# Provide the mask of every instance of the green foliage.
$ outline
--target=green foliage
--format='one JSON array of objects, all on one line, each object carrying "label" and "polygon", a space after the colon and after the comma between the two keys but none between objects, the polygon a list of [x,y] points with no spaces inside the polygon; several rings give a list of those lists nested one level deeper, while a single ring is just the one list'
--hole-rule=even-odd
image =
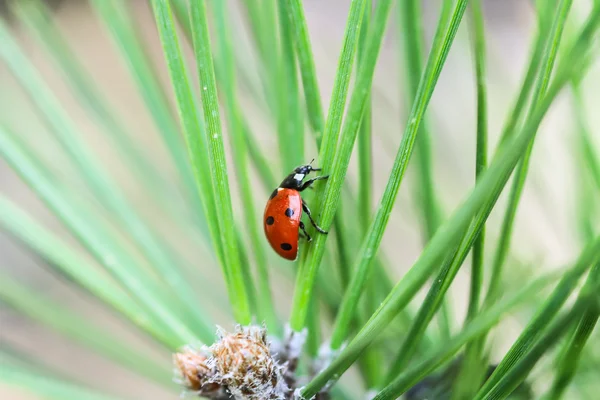
[{"label": "green foliage", "polygon": [[[276,332],[279,328],[271,297],[267,259],[262,242],[259,220],[256,216],[250,176],[248,172],[248,167],[246,143],[242,126],[240,106],[237,100],[233,49],[227,28],[228,26],[226,4],[222,2],[214,2],[215,17],[218,28],[217,32],[218,50],[219,58],[222,62],[225,70],[223,74],[223,89],[225,93],[226,105],[226,112],[229,130],[232,137],[232,149],[234,157],[237,180],[243,201],[247,206],[244,215],[246,228],[251,241],[258,270],[258,284],[257,288],[259,300],[257,317],[266,322],[271,331]],[[294,136],[287,140],[293,144]]]},{"label": "green foliage", "polygon": [[[334,399],[358,398],[358,383],[345,380],[344,372],[356,366],[365,388],[379,400],[410,396],[414,387],[448,395],[442,399],[507,399],[530,380],[549,388],[543,399],[569,398],[575,390],[597,392],[599,382],[584,371],[598,358],[597,337],[600,239],[594,218],[600,215],[600,152],[590,111],[598,108],[585,89],[598,56],[600,1],[578,15],[573,0],[536,1],[537,28],[521,83],[506,115],[496,101],[498,72],[492,59],[506,56],[488,42],[495,32],[486,30],[488,14],[481,0],[442,1],[438,23],[428,25],[417,0],[351,0],[342,14],[345,23],[333,79],[329,83],[318,48],[328,41],[312,33],[314,4],[297,0],[220,1],[152,0],[147,4],[114,0],[90,0],[91,10],[116,49],[114,67],[124,66],[130,89],[139,100],[161,151],[151,147],[152,138],[137,133],[131,122],[141,117],[112,104],[118,94],[97,79],[58,16],[40,0],[10,1],[11,22],[0,18],[0,62],[10,83],[0,96],[0,155],[52,216],[57,229],[7,185],[0,195],[0,224],[10,253],[13,240],[69,285],[118,316],[125,328],[150,341],[141,347],[48,291],[41,291],[10,257],[2,261],[0,301],[13,314],[31,321],[111,363],[176,394],[168,356],[185,346],[211,345],[217,321],[229,331],[232,325],[266,324],[272,341],[281,345],[307,329],[307,338],[298,360],[298,372],[309,375],[297,392],[305,399],[327,390]],[[567,135],[574,162],[563,169],[578,175],[570,195],[579,203],[570,210],[553,210],[557,202],[541,200],[552,213],[569,212],[568,228],[577,231],[581,249],[567,247],[579,256],[570,268],[561,268],[556,260],[525,261],[522,249],[531,245],[533,255],[545,251],[533,241],[520,244],[513,237],[519,222],[528,221],[521,198],[536,176],[527,172],[538,165],[532,146],[567,85],[571,85],[576,133]],[[316,221],[331,233],[319,234],[305,221],[313,240],[300,242],[299,263],[287,263],[272,253],[262,233],[262,206],[274,188],[291,169],[314,158],[329,178],[305,193]],[[111,381],[96,391],[86,381],[45,366],[34,351],[24,354],[15,342],[2,348],[2,384],[46,398],[121,399]],[[382,49],[399,52],[403,86],[393,92],[407,106],[402,137],[392,125],[400,120],[387,103],[378,76],[386,67],[379,60]],[[471,74],[473,106],[461,104],[463,115],[444,121],[438,107],[456,108],[454,96],[435,88],[450,75]],[[449,176],[451,157],[472,157],[469,189],[462,203],[450,207],[460,188]],[[494,345],[508,315],[523,324],[504,354]],[[448,147],[447,125],[465,121],[472,107],[473,119],[465,142]],[[401,230],[422,241],[422,250],[407,257],[397,236]],[[470,16],[471,60],[460,60],[468,41],[461,34],[465,12]],[[398,34],[387,37],[392,7],[398,11]],[[495,149],[488,162],[488,145],[495,144],[495,121],[504,118]],[[508,197],[499,225],[493,214],[504,193]],[[468,302],[463,304],[451,295],[468,289]],[[404,178],[413,179],[405,198],[400,190]],[[453,57],[474,69],[455,69]],[[470,272],[467,287],[455,278]],[[538,364],[550,374],[530,374]],[[145,18],[137,7],[145,7],[154,18]],[[465,309],[465,323],[454,320]],[[402,44],[386,48],[387,39]],[[464,267],[472,250],[471,269]],[[499,358],[492,374],[487,368]],[[124,174],[111,167],[113,159]],[[431,330],[437,317],[440,330]],[[552,186],[562,178],[550,176]]]},{"label": "green foliage", "polygon": [[[343,48],[339,59],[338,72],[334,86],[328,116],[322,141],[317,138],[317,143],[320,147],[319,152],[319,161],[325,174],[330,175],[328,181],[327,188],[336,187],[338,197],[341,190],[344,173],[342,167],[338,167],[339,163],[334,161],[350,79],[350,75],[356,52],[365,0],[357,0],[352,2],[349,18],[347,23]],[[297,277],[296,288],[290,320],[292,329],[299,332],[303,329],[310,301],[311,290],[314,284],[319,266],[325,250],[324,244],[327,236],[317,235],[310,248],[302,254],[301,265]],[[377,54],[377,43],[381,41],[383,29],[369,42],[366,59],[371,60],[371,68],[370,79],[368,74],[360,74],[360,77],[367,77],[360,91],[368,90],[371,80]],[[325,206],[320,223],[327,230],[333,219],[333,209]],[[385,25],[386,11],[390,8],[387,0],[381,3],[378,9],[383,10],[380,16],[374,17],[377,22]],[[310,79],[305,78],[305,94],[307,98],[315,92],[317,88],[307,89],[308,81],[316,83],[313,78],[314,74],[310,74]],[[353,114],[355,126],[354,135],[358,127],[362,114],[361,110]],[[326,197],[315,205],[319,210],[326,201]],[[366,100],[366,92],[362,95],[363,105]],[[302,15],[295,15],[294,19],[302,19]],[[296,43],[305,43],[299,37]],[[348,154],[352,152],[347,150],[341,154]],[[306,50],[298,50],[301,55]]]},{"label": "green foliage", "polygon": [[32,319],[49,326],[69,339],[83,344],[112,359],[116,362],[141,374],[152,380],[169,386],[168,369],[165,365],[160,365],[145,355],[123,345],[118,338],[105,329],[74,314],[70,314],[65,308],[44,297],[9,277],[3,276],[0,285],[0,300]]},{"label": "green foliage", "polygon": [[[433,89],[441,71],[441,66],[444,62],[457,29],[460,20],[466,6],[466,2],[458,4],[453,14],[452,21],[447,30],[441,28],[437,34],[442,42],[439,49],[433,49],[413,107],[406,130],[395,160],[391,175],[374,218],[370,226],[359,255],[359,261],[355,266],[355,274],[342,304],[341,310],[336,320],[332,342],[332,348],[338,349],[346,336],[348,319],[362,292],[362,288],[368,277],[369,265],[374,253],[378,250],[388,219],[409,161],[418,131],[420,122],[423,117],[425,109],[433,93]],[[442,19],[445,19],[445,11],[442,11]]]},{"label": "green foliage", "polygon": [[497,323],[503,313],[523,301],[526,297],[535,295],[535,293],[543,289],[551,283],[556,277],[549,276],[538,279],[520,291],[516,293],[486,310],[475,317],[465,327],[461,333],[452,338],[447,342],[438,345],[439,348],[433,350],[430,355],[426,356],[415,365],[411,367],[397,377],[388,385],[378,393],[376,399],[380,400],[395,398],[406,391],[429,373],[447,361],[469,341],[487,331]]},{"label": "green foliage", "polygon": [[83,398],[93,400],[120,400],[121,398],[101,393],[98,390],[81,386],[60,378],[36,371],[29,368],[24,368],[18,365],[6,364],[3,362],[2,367],[3,371],[2,378],[2,382],[9,386],[13,386],[20,389],[26,388],[30,391],[47,399],[57,400],[62,399],[66,400]]},{"label": "green foliage", "polygon": [[[584,348],[597,323],[600,316],[600,305],[597,301],[590,303],[580,319],[575,332],[570,339],[564,346],[559,360],[555,378],[548,397],[552,399],[557,399],[561,397],[568,385],[575,375]],[[590,273],[586,284],[591,287],[597,286],[600,281],[600,262],[597,262]]]},{"label": "green foliage", "polygon": [[[279,0],[278,4],[281,9],[288,17],[288,23],[290,23],[293,29],[293,41],[297,54],[304,91],[309,122],[318,142],[322,141],[320,138],[324,133],[324,127],[325,123],[321,103],[321,95],[317,82],[316,69],[311,46],[308,29],[301,0]],[[361,18],[356,19],[356,14],[351,14],[348,26],[350,28],[347,32],[357,31],[356,27]],[[360,4],[364,4],[364,0],[353,0],[351,7],[357,10],[361,9]],[[348,79],[342,75],[337,76],[343,79]],[[346,47],[350,51],[352,51],[352,44],[350,48]],[[350,22],[356,24],[351,27]],[[346,36],[349,39],[348,33]]]}]

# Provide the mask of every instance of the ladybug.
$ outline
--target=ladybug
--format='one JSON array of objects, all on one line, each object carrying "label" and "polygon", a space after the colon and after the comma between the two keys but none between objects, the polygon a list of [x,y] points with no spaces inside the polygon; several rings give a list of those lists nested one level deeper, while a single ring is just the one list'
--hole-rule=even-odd
[{"label": "ladybug", "polygon": [[318,171],[322,169],[312,167],[310,163],[295,168],[272,193],[266,205],[263,220],[265,234],[269,243],[276,253],[288,260],[296,260],[298,251],[299,231],[301,229],[308,242],[312,240],[306,231],[304,224],[301,220],[303,210],[319,233],[327,234],[327,232],[318,226],[311,216],[311,212],[306,203],[301,197],[300,192],[310,187],[315,181],[327,179],[329,176],[317,176],[304,182],[305,177],[313,171]]}]

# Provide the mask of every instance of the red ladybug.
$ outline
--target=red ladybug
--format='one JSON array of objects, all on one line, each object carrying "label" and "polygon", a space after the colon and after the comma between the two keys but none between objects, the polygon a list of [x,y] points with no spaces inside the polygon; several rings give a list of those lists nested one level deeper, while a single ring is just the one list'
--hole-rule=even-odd
[{"label": "red ladybug", "polygon": [[309,164],[298,167],[282,181],[278,188],[273,191],[266,205],[263,220],[265,234],[272,248],[282,257],[292,261],[296,259],[298,251],[299,229],[303,232],[306,238],[310,242],[311,238],[307,233],[301,218],[303,209],[318,232],[326,234],[328,233],[318,226],[312,218],[310,210],[305,202],[301,197],[300,192],[311,186],[315,181],[325,179],[329,176],[318,176],[303,182],[306,176],[313,171],[320,171],[320,168],[314,168]]}]

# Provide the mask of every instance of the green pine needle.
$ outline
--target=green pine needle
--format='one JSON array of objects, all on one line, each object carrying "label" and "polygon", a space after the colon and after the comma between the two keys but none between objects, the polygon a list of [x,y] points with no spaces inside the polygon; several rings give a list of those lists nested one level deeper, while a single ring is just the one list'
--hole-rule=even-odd
[{"label": "green pine needle", "polygon": [[[152,265],[170,286],[175,296],[180,299],[181,306],[189,311],[189,315],[197,320],[197,324],[202,324],[202,317],[191,305],[196,297],[188,283],[178,269],[170,268],[175,262],[173,256],[158,239],[128,202],[120,189],[102,166],[97,157],[83,141],[75,125],[61,105],[59,101],[23,53],[1,21],[0,24],[0,40],[4,43],[0,50],[0,57],[9,67],[11,71],[30,96],[35,105],[52,129],[53,133],[72,161],[80,170],[96,197],[104,202],[109,210],[115,213],[143,251],[147,259],[152,261]],[[22,174],[19,170],[23,168],[20,161],[13,161],[12,165],[15,170]],[[29,184],[36,189],[36,183],[30,180]],[[17,150],[13,155],[20,157]],[[61,201],[56,199],[57,204]]]},{"label": "green pine needle", "polygon": [[[279,0],[279,5],[288,16],[294,31],[294,42],[299,63],[309,121],[319,144],[324,133],[324,119],[320,93],[316,75],[315,64],[303,8],[301,0]],[[364,0],[353,0],[351,4],[351,9],[356,2],[364,4]],[[349,18],[349,21],[357,22],[353,18]]]},{"label": "green pine needle", "polygon": [[241,111],[236,92],[236,82],[231,41],[227,32],[227,17],[226,2],[218,0],[213,2],[217,27],[216,33],[218,45],[218,53],[223,63],[226,67],[222,81],[225,101],[227,122],[233,145],[232,144],[237,180],[245,208],[243,213],[247,232],[253,249],[253,253],[258,272],[258,318],[266,323],[271,332],[275,333],[280,331],[279,325],[271,296],[267,259],[259,221],[256,215],[253,189],[248,168],[246,142],[244,138],[246,134],[241,119]]},{"label": "green pine needle", "polygon": [[163,87],[159,84],[159,80],[140,38],[134,23],[134,18],[127,3],[117,0],[91,0],[91,4],[101,20],[108,30],[123,59],[152,118],[191,196],[191,200],[195,202],[197,198],[190,166],[185,157],[185,152],[180,135],[175,133],[180,131],[175,116]]},{"label": "green pine needle", "polygon": [[[432,49],[430,58],[415,101],[395,162],[379,206],[375,216],[367,233],[354,268],[355,273],[352,279],[335,322],[331,345],[333,349],[338,349],[346,338],[348,322],[363,291],[363,287],[368,278],[370,263],[379,247],[405,171],[408,165],[420,124],[444,62],[466,6],[466,2],[456,4],[451,23],[446,31],[440,29],[438,35],[443,35],[443,40],[439,41],[439,48]],[[347,169],[348,160],[344,160]],[[349,113],[353,110],[350,105]]]},{"label": "green pine needle", "polygon": [[[227,285],[236,320],[246,326],[252,319],[247,291],[235,234],[224,153],[215,82],[207,30],[204,14],[204,2],[191,9],[192,30],[197,54],[198,66],[206,127],[202,122],[201,117],[197,111],[196,102],[188,80],[188,73],[184,63],[171,12],[168,2],[153,0],[152,4],[171,79],[175,92],[177,103],[195,179],[205,206],[205,214],[214,216],[208,221],[212,239],[216,248]],[[210,174],[210,179],[206,179],[206,174]]]},{"label": "green pine needle", "polygon": [[2,374],[0,374],[0,382],[8,386],[12,386],[38,396],[45,399],[56,400],[76,400],[80,399],[99,400],[124,400],[124,399],[106,394],[94,389],[46,374],[44,374],[26,367],[12,364],[8,365],[2,362],[0,369],[2,369]]},{"label": "green pine needle", "polygon": [[[536,0],[531,48],[514,99],[504,116],[501,98],[512,95],[506,75],[491,60],[515,60],[492,42],[498,34],[484,29],[484,1],[455,0],[438,3],[438,22],[423,17],[419,0],[398,2],[398,31],[387,37],[394,0],[350,0],[320,29],[311,30],[324,9],[298,0],[214,1],[154,0],[140,5],[116,0],[93,0],[80,8],[95,26],[81,39],[62,13],[40,0],[12,0],[0,12],[0,63],[7,72],[0,100],[0,155],[9,183],[0,195],[0,226],[11,262],[0,271],[0,301],[12,316],[62,338],[85,356],[99,356],[110,367],[136,374],[135,390],[148,383],[173,392],[190,389],[195,377],[184,373],[175,385],[166,353],[202,351],[215,342],[216,321],[230,332],[233,325],[265,325],[272,354],[289,366],[290,397],[344,400],[366,395],[376,399],[446,396],[452,400],[518,398],[525,387],[535,399],[593,398],[597,391],[598,342],[594,340],[600,313],[600,237],[598,233],[600,170],[593,109],[600,22],[600,0],[588,6],[569,0]],[[550,220],[557,202],[568,204],[560,232],[580,243],[579,255],[569,268],[532,262],[541,248],[512,244],[512,229],[526,215],[517,214],[529,167],[539,168],[531,150],[547,113],[559,105],[567,85],[572,116],[574,136],[556,149],[573,157],[562,171],[576,175],[559,199],[541,199]],[[39,397],[55,399],[117,399],[109,394],[120,387],[88,375],[82,384],[71,360],[52,360],[35,350],[23,351],[20,339],[0,350],[0,386]],[[270,250],[262,228],[263,202],[291,169],[312,159],[328,178],[302,193],[316,222],[331,234],[319,234],[305,221],[312,242],[300,241],[299,263],[287,263]],[[118,319],[134,341],[45,291],[48,286],[32,286],[28,266],[15,256],[24,256],[33,267],[42,266],[65,283]],[[460,152],[446,155],[444,127],[449,121],[445,110],[459,110],[462,124],[470,113],[461,97],[436,90],[442,71],[467,89],[472,79],[477,100],[472,134],[452,143]],[[128,98],[143,108],[119,109],[105,75],[76,46],[89,45],[88,33],[104,40],[96,51],[126,84]],[[462,190],[447,159],[475,152],[475,182],[450,214],[444,209]],[[500,323],[515,310],[527,318],[508,352],[493,344],[491,339],[506,332]],[[229,361],[250,373],[253,352],[232,346]],[[396,106],[389,98],[411,107],[401,132],[394,127]],[[408,176],[410,201],[396,208],[400,187]],[[458,30],[469,5],[471,43]],[[492,213],[505,191],[508,201],[498,225]],[[499,128],[499,141],[488,160],[488,134]],[[334,52],[339,56],[329,83],[327,62]],[[276,312],[292,304],[288,325]],[[382,65],[382,61],[400,53],[399,64]],[[472,270],[463,269],[472,250]],[[464,303],[447,295],[463,292]],[[333,31],[345,22],[343,38]],[[395,74],[405,79],[398,91]],[[428,32],[435,32],[429,50]],[[455,317],[467,313],[462,324]]]},{"label": "green pine needle", "polygon": [[[365,0],[353,0],[346,28],[344,42],[338,64],[338,71],[333,89],[328,116],[322,141],[317,138],[317,144],[320,148],[319,153],[319,160],[324,174],[330,174],[327,187],[336,185],[340,191],[343,179],[333,163],[350,80],[352,67],[356,52],[365,4]],[[301,256],[301,263],[297,278],[292,311],[290,318],[290,325],[293,330],[299,332],[304,328],[306,317],[309,307],[311,293],[320,263],[324,253],[326,236],[318,233],[309,248],[308,245]],[[331,209],[324,208],[318,223],[327,230],[333,219],[333,213]],[[378,47],[374,52],[368,51],[365,56],[370,62],[374,68]],[[369,88],[371,83],[373,72],[359,90],[355,88],[358,93]],[[314,208],[321,209],[321,204],[326,203],[320,195],[322,191],[316,190],[319,201]],[[358,126],[363,112],[355,112],[352,117]],[[307,90],[307,82],[305,81],[305,96],[312,95],[313,90]],[[349,158],[353,145],[350,149],[340,150]],[[297,20],[303,19],[302,15],[296,15],[297,9],[291,8]],[[382,8],[389,8],[387,0],[384,0]],[[379,32],[375,40],[381,40],[383,32]],[[380,18],[374,17],[377,23],[386,21]],[[301,64],[303,50],[299,49],[299,56]],[[312,82],[310,76],[302,78]],[[366,93],[362,93],[362,97],[366,102]],[[290,6],[296,4],[296,1],[291,1]],[[356,126],[354,137],[358,127]]]},{"label": "green pine needle", "polygon": [[126,253],[110,234],[105,227],[94,221],[79,204],[68,199],[65,193],[60,190],[35,163],[10,137],[8,133],[0,127],[0,153],[38,194],[47,205],[71,230],[95,257],[127,291],[135,297],[159,326],[174,337],[171,340],[180,345],[196,340],[196,336],[191,332],[190,328],[181,322],[178,316],[169,311],[159,296],[165,291],[155,283],[149,280],[136,261],[130,254]]},{"label": "green pine needle", "polygon": [[168,387],[172,386],[169,377],[170,373],[169,369],[130,347],[121,343],[120,339],[112,334],[103,327],[76,314],[69,311],[61,304],[56,303],[40,294],[7,276],[2,276],[0,283],[0,300],[13,308],[35,320],[57,331],[68,338],[89,347],[93,350],[112,359],[121,365]]},{"label": "green pine needle", "polygon": [[[197,68],[201,90],[202,105],[206,127],[205,131],[209,163],[209,169],[215,201],[216,210],[224,257],[224,262],[227,267],[231,287],[230,295],[237,321],[245,325],[251,322],[251,316],[244,274],[242,270],[248,267],[242,265],[239,255],[234,223],[235,219],[233,215],[225,154],[216,84],[206,12],[206,5],[202,2],[195,2],[190,4],[192,32]],[[204,178],[195,167],[195,172],[197,181]],[[166,51],[178,51],[174,46]]]},{"label": "green pine needle", "polygon": [[279,11],[279,24],[281,44],[281,52],[283,64],[278,72],[280,75],[278,87],[278,106],[277,127],[281,161],[284,171],[291,171],[299,165],[305,164],[304,155],[304,122],[298,85],[296,53],[294,47],[293,28],[285,2],[280,2]]},{"label": "green pine needle", "polygon": [[153,337],[160,343],[169,348],[174,348],[182,343],[174,341],[162,332],[162,324],[156,324],[151,320],[150,315],[137,305],[130,296],[93,265],[48,229],[39,224],[16,205],[2,196],[0,200],[0,225],[29,246],[52,265],[60,275],[63,275],[72,280],[118,312],[122,313],[128,320]]},{"label": "green pine needle", "polygon": [[569,80],[574,71],[578,71],[585,59],[577,63],[573,63],[556,77],[541,105],[537,108],[535,113],[522,130],[520,134],[510,141],[482,176],[479,182],[463,205],[440,227],[425,250],[410,270],[396,286],[370,320],[334,361],[303,389],[302,394],[306,397],[313,395],[333,377],[338,376],[349,367],[358,356],[406,305],[435,269],[445,254],[456,245],[457,236],[465,231],[470,221],[493,196],[505,185],[510,173],[526,150],[529,142],[534,135],[543,117],[552,103],[554,98]]},{"label": "green pine needle", "polygon": [[[600,316],[600,302],[596,301],[591,303],[582,315],[574,334],[568,342],[564,346],[558,363],[556,375],[553,382],[548,399],[560,399],[563,393],[576,374],[577,368],[586,345],[597,323]],[[600,262],[597,262],[590,272],[586,285],[599,287],[600,283]]]},{"label": "green pine needle", "polygon": [[[521,194],[523,190],[533,147],[533,140],[517,170],[511,191],[509,197],[509,202],[503,219],[503,223],[496,252],[494,256],[492,284],[489,290],[489,298],[493,299],[499,289],[497,285],[501,281],[503,265],[507,255],[514,221]],[[570,0],[562,0],[557,7],[556,17],[553,22],[552,27],[548,33],[548,38],[541,57],[541,69],[536,79],[534,88],[526,116],[525,118],[529,118],[537,106],[547,90],[562,36],[563,29],[572,3]]]},{"label": "green pine needle", "polygon": [[[436,197],[433,179],[433,167],[431,143],[431,134],[427,118],[424,118],[417,134],[415,155],[418,178],[417,188],[415,192],[417,202],[420,206],[423,241],[424,245],[430,240],[439,225],[441,217],[441,211]],[[399,8],[400,16],[401,37],[404,45],[404,53],[407,91],[406,100],[408,104],[412,105],[412,101],[416,98],[418,92],[420,79],[423,73],[425,49],[423,44],[424,36],[420,2],[414,0],[402,2]],[[439,323],[442,337],[447,338],[450,334],[450,311],[448,302],[444,301],[439,316]],[[449,22],[452,9],[452,2],[443,2],[440,20],[438,24],[440,28]],[[443,29],[439,29],[433,41],[432,48],[438,47]]]},{"label": "green pine needle", "polygon": [[580,256],[573,270],[566,274],[556,288],[523,331],[499,364],[492,375],[485,383],[479,392],[477,398],[482,399],[486,393],[492,389],[513,367],[517,363],[530,351],[531,347],[544,329],[548,325],[572,292],[583,273],[587,271],[591,265],[597,262],[600,255],[600,236],[592,240]]},{"label": "green pine needle", "polygon": [[539,291],[544,289],[556,280],[559,275],[555,274],[537,279],[522,289],[474,317],[473,320],[469,321],[462,331],[448,341],[440,344],[421,360],[401,374],[376,395],[375,400],[394,399],[405,392],[423,378],[447,361],[460,350],[460,348],[473,339],[488,331],[509,311],[514,307],[530,301],[535,298]]}]

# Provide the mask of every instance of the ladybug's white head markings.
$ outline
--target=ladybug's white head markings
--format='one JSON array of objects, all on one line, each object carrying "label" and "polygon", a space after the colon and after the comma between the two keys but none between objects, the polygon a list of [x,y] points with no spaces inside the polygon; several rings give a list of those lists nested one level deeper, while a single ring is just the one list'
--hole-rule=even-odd
[{"label": "ladybug's white head markings", "polygon": [[299,182],[300,182],[304,179],[305,175],[306,174],[298,173],[294,175],[293,179]]}]

